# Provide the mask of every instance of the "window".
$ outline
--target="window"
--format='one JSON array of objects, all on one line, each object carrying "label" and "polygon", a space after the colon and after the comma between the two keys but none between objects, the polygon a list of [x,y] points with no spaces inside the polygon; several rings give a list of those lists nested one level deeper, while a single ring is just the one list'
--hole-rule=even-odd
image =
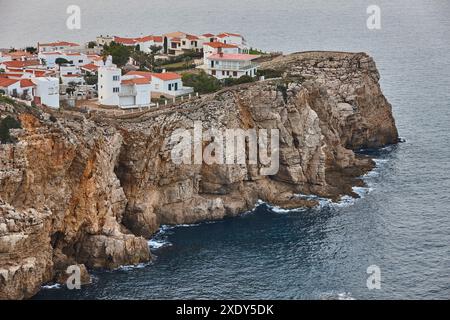
[{"label": "window", "polygon": [[227,71],[227,76],[231,75],[230,74],[230,71]]},{"label": "window", "polygon": [[83,60],[80,60],[77,62],[82,63],[83,63]]},{"label": "window", "polygon": [[120,88],[118,87],[114,87],[113,90],[114,93],[118,93],[120,90]]},{"label": "window", "polygon": [[172,91],[172,84],[169,84],[168,86],[168,90],[171,91]]},{"label": "window", "polygon": [[225,75],[225,71],[222,71],[222,75]]},{"label": "window", "polygon": [[119,81],[119,77],[120,76],[117,75],[113,76],[113,81]]},{"label": "window", "polygon": [[186,45],[186,41],[182,41],[183,46]]},{"label": "window", "polygon": [[216,76],[214,75],[216,75],[216,70],[212,70],[212,75]]},{"label": "window", "polygon": [[233,71],[233,76],[236,77],[237,77],[237,71]]}]

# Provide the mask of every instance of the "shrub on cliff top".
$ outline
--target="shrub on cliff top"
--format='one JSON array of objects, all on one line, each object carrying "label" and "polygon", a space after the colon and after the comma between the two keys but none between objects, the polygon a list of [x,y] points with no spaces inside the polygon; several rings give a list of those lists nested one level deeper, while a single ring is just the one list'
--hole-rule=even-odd
[{"label": "shrub on cliff top", "polygon": [[13,138],[10,135],[10,129],[22,128],[21,127],[20,122],[14,118],[8,115],[3,119],[0,122],[0,142],[3,143],[10,143],[14,142]]},{"label": "shrub on cliff top", "polygon": [[198,74],[187,73],[183,75],[182,81],[185,86],[193,87],[195,92],[199,92],[201,94],[214,92],[220,90],[221,88],[220,82],[215,78],[209,75],[208,75],[203,71]]}]

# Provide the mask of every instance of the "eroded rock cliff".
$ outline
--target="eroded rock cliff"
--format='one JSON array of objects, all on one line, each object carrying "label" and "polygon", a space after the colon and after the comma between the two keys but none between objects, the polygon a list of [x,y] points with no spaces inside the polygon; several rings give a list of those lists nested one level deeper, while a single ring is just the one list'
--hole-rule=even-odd
[{"label": "eroded rock cliff", "polygon": [[[355,155],[354,150],[369,147],[374,148],[397,142],[397,132],[390,106],[380,90],[378,72],[372,59],[365,54],[312,52],[289,55],[266,63],[261,67],[280,73],[282,77],[234,87],[184,103],[176,107],[125,119],[101,117],[66,111],[48,113],[2,102],[2,116],[17,117],[22,127],[11,131],[16,143],[0,145],[0,298],[28,298],[37,292],[41,284],[59,278],[68,265],[82,264],[90,268],[115,268],[121,265],[148,261],[151,257],[146,240],[163,224],[190,223],[233,216],[252,208],[259,199],[285,207],[312,206],[315,202],[299,199],[296,194],[316,194],[336,199],[345,194],[351,194],[351,186],[358,183],[357,177],[373,166],[371,159]],[[261,164],[175,164],[172,158],[173,143],[169,140],[176,129],[193,130],[195,123],[201,123],[204,129],[278,129],[280,133],[279,157],[281,165],[276,173],[268,176],[260,174]]]}]

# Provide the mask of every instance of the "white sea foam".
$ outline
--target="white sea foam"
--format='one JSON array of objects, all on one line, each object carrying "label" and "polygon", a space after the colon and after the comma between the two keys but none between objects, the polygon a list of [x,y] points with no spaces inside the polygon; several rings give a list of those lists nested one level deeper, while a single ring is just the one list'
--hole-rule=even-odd
[{"label": "white sea foam", "polygon": [[319,295],[320,299],[325,300],[356,300],[356,299],[352,297],[351,293],[347,292],[327,292]]},{"label": "white sea foam", "polygon": [[50,284],[41,286],[41,289],[61,289],[62,287],[62,285],[58,283],[54,283],[56,284]]},{"label": "white sea foam", "polygon": [[120,266],[117,268],[112,271],[129,271],[137,269],[141,269],[146,267],[150,265],[150,262],[146,262],[148,263],[141,263],[134,265],[126,265]]},{"label": "white sea foam", "polygon": [[149,247],[152,249],[158,249],[163,247],[172,246],[172,244],[166,240],[160,239],[150,239],[148,242]]}]

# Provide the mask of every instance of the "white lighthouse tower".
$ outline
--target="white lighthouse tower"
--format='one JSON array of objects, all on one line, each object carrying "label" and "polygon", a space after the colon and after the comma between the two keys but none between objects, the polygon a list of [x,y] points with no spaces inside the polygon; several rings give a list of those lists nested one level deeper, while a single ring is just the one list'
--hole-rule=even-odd
[{"label": "white lighthouse tower", "polygon": [[112,57],[109,55],[103,65],[99,67],[98,74],[98,89],[99,103],[103,105],[112,106],[118,106],[120,101],[119,95],[120,91],[121,83],[121,70],[117,66],[112,63]]}]

